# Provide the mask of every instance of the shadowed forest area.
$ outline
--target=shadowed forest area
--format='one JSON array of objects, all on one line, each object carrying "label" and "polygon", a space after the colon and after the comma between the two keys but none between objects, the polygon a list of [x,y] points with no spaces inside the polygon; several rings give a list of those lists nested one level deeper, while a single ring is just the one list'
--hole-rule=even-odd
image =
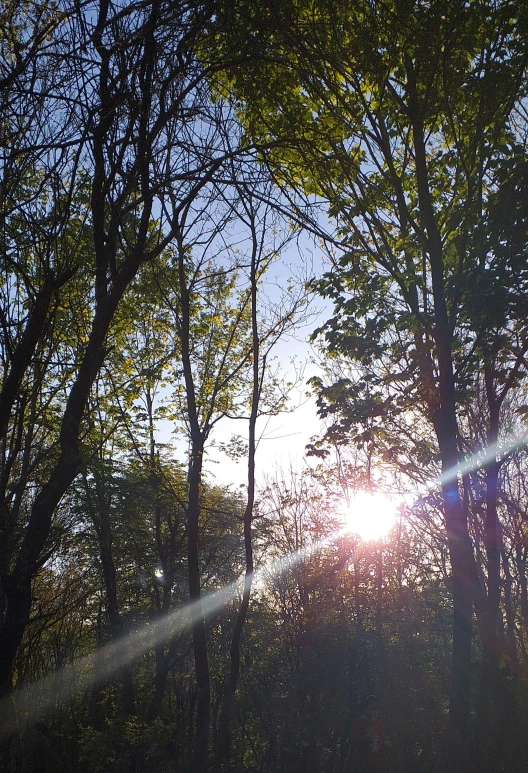
[{"label": "shadowed forest area", "polygon": [[[528,411],[528,6],[521,0],[0,0],[0,771],[11,773],[285,773],[524,773],[528,768],[528,471],[526,418]],[[294,409],[292,395],[298,387],[315,399],[313,439],[287,469],[279,469],[262,438],[271,419]],[[312,350],[311,378],[290,361],[309,334]],[[248,471],[243,487],[231,481],[229,459]]]}]

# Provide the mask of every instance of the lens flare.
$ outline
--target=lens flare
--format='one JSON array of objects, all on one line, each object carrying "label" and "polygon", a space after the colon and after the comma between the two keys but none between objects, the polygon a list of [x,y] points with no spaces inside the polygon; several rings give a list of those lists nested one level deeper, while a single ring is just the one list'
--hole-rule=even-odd
[{"label": "lens flare", "polygon": [[360,491],[356,493],[342,510],[345,531],[359,535],[364,541],[380,540],[386,536],[396,524],[397,514],[397,502],[381,492]]}]

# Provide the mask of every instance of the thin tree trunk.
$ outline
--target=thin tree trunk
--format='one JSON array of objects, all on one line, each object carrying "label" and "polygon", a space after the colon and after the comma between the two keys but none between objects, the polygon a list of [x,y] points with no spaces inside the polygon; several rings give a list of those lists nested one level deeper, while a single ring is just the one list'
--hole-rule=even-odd
[{"label": "thin tree trunk", "polygon": [[188,579],[191,619],[192,638],[196,681],[196,714],[191,767],[193,773],[202,773],[206,770],[209,742],[210,714],[210,682],[205,623],[201,599],[201,583],[199,557],[199,526],[201,483],[204,447],[208,431],[200,428],[191,358],[190,321],[191,319],[190,294],[187,286],[185,261],[186,253],[181,233],[178,233],[178,250],[179,260],[178,267],[181,310],[180,334],[182,353],[182,362],[187,401],[188,420],[190,425],[191,451],[188,471],[187,544]]},{"label": "thin tree trunk", "polygon": [[375,620],[376,634],[378,652],[379,672],[382,679],[383,688],[385,691],[392,688],[392,678],[389,670],[383,630],[383,547],[380,541],[377,553],[376,560],[376,616]]},{"label": "thin tree trunk", "polygon": [[[498,670],[499,666],[499,649],[498,622],[500,598],[500,587],[499,542],[497,508],[498,485],[500,465],[494,452],[493,459],[486,467],[486,500],[485,537],[487,580],[487,599],[481,628],[482,636],[482,656],[478,710],[478,747],[482,770],[495,770],[498,763],[498,751],[497,724],[493,709],[500,701],[499,695],[500,683]],[[487,437],[488,448],[495,448],[498,439],[500,403],[495,393],[493,367],[488,363],[485,367],[485,384],[489,415],[489,425]]]},{"label": "thin tree trunk", "polygon": [[249,428],[248,465],[248,483],[247,498],[243,521],[244,525],[245,570],[243,594],[233,633],[230,652],[230,670],[223,696],[216,739],[213,769],[214,773],[220,773],[223,761],[229,756],[229,723],[240,671],[240,653],[242,633],[248,610],[253,576],[252,521],[255,496],[255,473],[256,427],[262,382],[265,374],[260,372],[260,347],[257,316],[257,243],[253,244],[251,268],[251,304],[252,326],[253,379]]},{"label": "thin tree trunk", "polygon": [[[487,576],[488,587],[486,617],[484,651],[484,655],[490,669],[496,670],[498,661],[498,619],[500,599],[499,540],[497,505],[500,465],[494,453],[493,461],[486,467],[486,526],[485,530],[486,540]],[[493,386],[493,372],[491,366],[486,366],[485,373],[486,392],[490,417],[487,442],[489,448],[495,447],[498,440],[500,403],[495,394]]]},{"label": "thin tree trunk", "polygon": [[[123,629],[119,606],[117,590],[117,578],[113,552],[113,538],[109,512],[109,498],[104,489],[104,484],[96,473],[95,480],[97,499],[97,505],[90,505],[92,520],[97,534],[106,600],[106,608],[110,637],[112,641],[117,641],[123,634]],[[120,675],[122,686],[122,703],[124,716],[128,717],[135,714],[133,678],[131,666],[123,666],[120,670]],[[88,485],[86,491],[89,498]]]},{"label": "thin tree trunk", "polygon": [[164,651],[164,644],[158,644],[155,648],[155,664],[154,689],[145,716],[145,721],[149,723],[153,722],[159,714],[164,697],[167,677],[170,669],[170,662]]},{"label": "thin tree trunk", "polygon": [[203,449],[198,453],[194,450],[189,471],[189,492],[187,522],[188,537],[187,544],[188,575],[193,647],[197,690],[196,701],[196,718],[192,760],[192,773],[204,773],[206,768],[209,742],[210,710],[210,684],[205,625],[201,599],[201,591],[198,540],[198,528],[200,508],[199,498],[200,493],[202,458]]},{"label": "thin tree trunk", "polygon": [[[162,510],[160,497],[161,485],[161,473],[156,455],[156,448],[154,428],[153,398],[149,386],[145,394],[149,425],[149,447],[150,481],[154,502],[156,543],[161,567],[162,599],[160,605],[158,593],[156,597],[159,615],[164,618],[169,614],[172,594],[173,574],[173,565],[172,534],[169,538],[168,552],[163,542],[162,531]],[[154,688],[149,705],[145,714],[145,721],[150,724],[158,715],[163,701],[167,679],[170,669],[175,643],[172,638],[169,643],[169,652],[165,654],[165,641],[157,642],[155,646],[155,665]]]},{"label": "thin tree trunk", "polygon": [[509,558],[502,543],[500,551],[502,559],[502,564],[505,577],[504,592],[504,600],[506,623],[506,631],[505,635],[508,655],[515,671],[518,665],[518,655],[516,643],[515,626],[515,613],[512,598],[513,577],[510,570]]}]

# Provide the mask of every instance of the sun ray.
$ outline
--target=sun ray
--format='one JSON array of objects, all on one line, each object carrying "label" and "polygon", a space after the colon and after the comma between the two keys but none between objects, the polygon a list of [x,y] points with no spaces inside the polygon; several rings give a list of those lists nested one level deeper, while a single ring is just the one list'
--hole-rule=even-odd
[{"label": "sun ray", "polygon": [[[142,625],[138,630],[127,634],[117,640],[97,649],[94,653],[80,658],[47,676],[18,690],[11,696],[0,701],[0,716],[11,717],[11,720],[0,725],[0,744],[21,729],[28,720],[34,721],[46,715],[58,703],[63,703],[73,697],[76,693],[88,690],[95,684],[103,684],[112,677],[124,666],[133,664],[139,658],[158,644],[164,642],[190,628],[193,614],[203,615],[206,620],[221,609],[231,604],[243,580],[243,574],[238,579],[217,590],[203,596],[199,601],[184,606],[156,621]],[[253,582],[258,583],[260,575],[266,583],[271,576],[279,576],[296,565],[313,552],[317,552],[330,543],[335,535],[330,535],[307,546],[267,561],[262,566],[253,576]],[[16,707],[14,713],[9,710],[9,704]]]}]

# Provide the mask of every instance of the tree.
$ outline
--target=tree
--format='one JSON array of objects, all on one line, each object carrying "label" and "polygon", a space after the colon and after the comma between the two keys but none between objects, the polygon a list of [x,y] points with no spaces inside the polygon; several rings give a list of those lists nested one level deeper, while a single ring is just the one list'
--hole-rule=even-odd
[{"label": "tree", "polygon": [[[17,430],[25,419],[16,390],[38,364],[36,353],[45,341],[57,307],[80,292],[70,258],[73,249],[87,237],[89,248],[82,253],[85,288],[84,319],[75,348],[76,358],[66,373],[57,407],[53,457],[49,459],[25,514],[9,509],[9,496],[3,522],[11,552],[4,560],[2,587],[4,603],[1,625],[0,694],[10,693],[16,651],[29,621],[32,581],[46,559],[45,548],[55,509],[80,470],[82,436],[90,392],[106,356],[109,335],[116,310],[140,266],[163,252],[176,233],[163,206],[168,201],[184,208],[237,150],[227,145],[221,104],[212,105],[203,79],[207,66],[195,55],[213,9],[207,5],[129,2],[122,8],[103,2],[58,11],[59,25],[48,24],[42,33],[39,15],[35,23],[12,6],[7,9],[11,27],[19,33],[12,59],[17,63],[3,82],[9,114],[5,142],[7,160],[33,164],[33,194],[26,187],[27,174],[17,177],[18,188],[7,198],[3,187],[3,220],[15,244],[16,225],[32,206],[38,216],[32,220],[42,239],[29,241],[30,252],[43,243],[43,261],[33,260],[34,274],[27,279],[22,260],[5,250],[9,277],[17,277],[10,294],[20,320],[4,320],[4,426],[8,426],[6,474],[16,476],[13,454],[25,464],[38,443],[33,433],[24,437]],[[20,129],[13,105],[18,98],[32,99],[38,121]],[[81,238],[72,203],[78,198],[83,205]],[[21,332],[13,347],[11,337],[13,329]],[[26,87],[33,77],[39,89]],[[30,52],[41,58],[36,66]]]},{"label": "tree", "polygon": [[[287,4],[278,14],[268,5],[256,13],[241,3],[231,14],[227,37],[245,51],[260,51],[260,62],[227,75],[223,83],[235,93],[249,133],[261,141],[275,139],[278,146],[265,155],[277,178],[285,187],[324,199],[336,220],[341,249],[333,256],[333,269],[317,285],[321,293],[335,302],[336,314],[323,328],[329,353],[354,360],[360,367],[360,375],[354,382],[342,381],[320,392],[322,411],[339,413],[352,400],[351,420],[345,418],[343,430],[369,416],[375,418],[370,433],[383,433],[383,415],[401,416],[410,409],[424,417],[432,428],[440,460],[443,503],[450,553],[454,605],[451,709],[450,718],[453,765],[465,769],[464,742],[469,732],[472,609],[484,607],[456,471],[459,458],[459,423],[467,378],[476,366],[474,353],[495,322],[481,316],[478,327],[470,312],[475,276],[491,279],[503,264],[504,251],[489,227],[500,211],[494,208],[512,155],[525,157],[525,144],[517,117],[523,115],[526,53],[522,30],[526,22],[523,8],[517,3],[453,3],[436,2],[357,4],[313,3],[309,9]],[[490,606],[496,605],[492,564]],[[506,270],[513,273],[516,259],[510,252]]]},{"label": "tree", "polygon": [[249,609],[254,570],[252,530],[253,514],[256,496],[257,421],[262,415],[274,415],[283,407],[284,395],[277,382],[270,374],[269,359],[276,344],[301,322],[306,303],[306,296],[303,289],[293,292],[293,288],[265,310],[259,295],[259,287],[292,234],[273,238],[279,228],[269,185],[254,186],[238,184],[237,188],[239,196],[236,210],[249,235],[250,243],[247,268],[248,280],[250,324],[249,337],[251,368],[251,385],[248,403],[248,438],[247,461],[248,465],[247,494],[243,518],[243,532],[245,559],[243,591],[231,639],[229,673],[224,688],[215,741],[214,770],[220,773],[222,765],[229,757],[230,738],[229,727],[240,672],[242,635]]},{"label": "tree", "polygon": [[210,729],[210,672],[207,647],[206,624],[202,607],[202,587],[199,544],[204,455],[214,427],[224,417],[245,418],[249,409],[248,495],[244,516],[244,544],[246,563],[243,597],[233,636],[229,677],[225,688],[218,732],[215,765],[219,766],[227,753],[229,716],[238,678],[240,655],[240,639],[249,603],[253,571],[252,562],[251,531],[255,478],[256,420],[263,411],[276,412],[284,403],[284,395],[269,374],[269,352],[282,335],[296,324],[305,304],[305,291],[290,292],[286,301],[281,300],[267,310],[260,308],[257,289],[271,263],[277,258],[284,243],[290,236],[273,236],[277,227],[270,187],[260,169],[252,172],[248,165],[253,159],[240,156],[232,165],[228,184],[213,183],[197,192],[189,206],[173,209],[171,221],[175,234],[172,272],[163,274],[160,283],[180,346],[180,359],[174,371],[175,419],[183,425],[189,442],[189,458],[187,478],[187,557],[197,691],[196,724],[193,752],[193,766],[198,772],[206,768]]}]

